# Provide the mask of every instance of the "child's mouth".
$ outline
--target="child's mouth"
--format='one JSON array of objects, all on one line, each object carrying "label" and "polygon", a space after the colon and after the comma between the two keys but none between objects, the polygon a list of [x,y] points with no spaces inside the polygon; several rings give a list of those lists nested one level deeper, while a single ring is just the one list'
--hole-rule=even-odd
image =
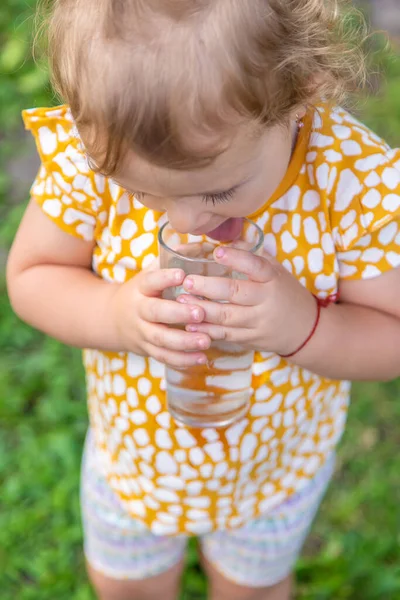
[{"label": "child's mouth", "polygon": [[216,228],[210,232],[207,233],[207,236],[215,240],[222,242],[228,242],[237,240],[240,236],[242,232],[243,218],[229,218]]}]

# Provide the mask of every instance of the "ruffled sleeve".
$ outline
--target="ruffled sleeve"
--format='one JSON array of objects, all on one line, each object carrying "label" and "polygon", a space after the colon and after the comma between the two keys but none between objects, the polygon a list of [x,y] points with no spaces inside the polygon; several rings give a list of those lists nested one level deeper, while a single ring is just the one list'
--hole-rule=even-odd
[{"label": "ruffled sleeve", "polygon": [[47,216],[59,226],[63,231],[87,241],[91,241],[95,239],[98,216],[105,208],[105,200],[104,196],[105,182],[103,176],[93,173],[88,164],[82,144],[77,133],[68,106],[63,106],[50,109],[42,108],[23,111],[23,119],[26,129],[32,132],[41,160],[41,166],[31,189],[31,195]]},{"label": "ruffled sleeve", "polygon": [[400,266],[400,150],[388,150],[372,154],[355,162],[355,169],[342,172],[335,198],[331,205],[331,225],[336,248],[341,279],[365,279],[377,276],[393,268]]}]

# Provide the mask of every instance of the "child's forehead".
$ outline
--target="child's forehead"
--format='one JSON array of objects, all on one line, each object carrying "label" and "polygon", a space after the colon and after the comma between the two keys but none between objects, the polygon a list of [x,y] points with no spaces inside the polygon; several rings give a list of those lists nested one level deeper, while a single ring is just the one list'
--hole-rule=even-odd
[{"label": "child's forehead", "polygon": [[115,174],[114,178],[126,187],[131,189],[156,195],[163,195],[167,193],[174,195],[196,195],[200,193],[229,189],[248,178],[261,154],[261,145],[272,132],[266,132],[262,135],[238,135],[228,143],[226,149],[210,163],[197,169],[174,169],[158,166],[140,157],[132,151],[128,151],[124,159]]}]

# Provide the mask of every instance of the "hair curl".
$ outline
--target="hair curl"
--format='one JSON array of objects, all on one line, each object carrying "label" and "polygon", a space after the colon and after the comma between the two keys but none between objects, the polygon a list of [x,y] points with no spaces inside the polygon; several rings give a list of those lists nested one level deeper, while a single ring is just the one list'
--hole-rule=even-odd
[{"label": "hair curl", "polygon": [[362,47],[366,25],[360,14],[357,18],[344,0],[44,0],[44,28],[53,86],[65,102],[69,104],[78,128],[87,131],[90,138],[88,146],[95,157],[98,170],[112,176],[126,149],[131,149],[156,164],[173,168],[195,168],[215,158],[224,148],[223,140],[243,119],[264,127],[285,122],[295,108],[325,99],[340,103],[349,92],[359,89],[365,78],[365,65]]}]

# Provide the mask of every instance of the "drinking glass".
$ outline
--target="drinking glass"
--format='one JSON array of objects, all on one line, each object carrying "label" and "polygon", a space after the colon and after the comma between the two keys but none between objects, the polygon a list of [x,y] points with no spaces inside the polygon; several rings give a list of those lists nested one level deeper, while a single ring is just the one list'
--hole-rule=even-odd
[{"label": "drinking glass", "polygon": [[[252,391],[251,386],[254,352],[243,348],[240,345],[223,341],[214,341],[206,352],[207,364],[180,368],[167,366],[166,371],[166,386],[168,409],[171,415],[178,421],[192,427],[224,427],[243,417],[247,412]],[[258,255],[262,250],[264,238],[262,230],[253,222],[247,219],[242,219],[241,232],[232,242],[220,242],[204,235],[183,234],[174,230],[167,221],[159,231],[160,268],[180,268],[188,275],[195,274],[212,277],[220,277],[246,279],[244,275],[214,261],[213,252],[217,246],[234,246]],[[179,296],[186,293],[182,286],[168,288],[163,298],[174,300]],[[185,325],[175,326],[184,329]]]}]

